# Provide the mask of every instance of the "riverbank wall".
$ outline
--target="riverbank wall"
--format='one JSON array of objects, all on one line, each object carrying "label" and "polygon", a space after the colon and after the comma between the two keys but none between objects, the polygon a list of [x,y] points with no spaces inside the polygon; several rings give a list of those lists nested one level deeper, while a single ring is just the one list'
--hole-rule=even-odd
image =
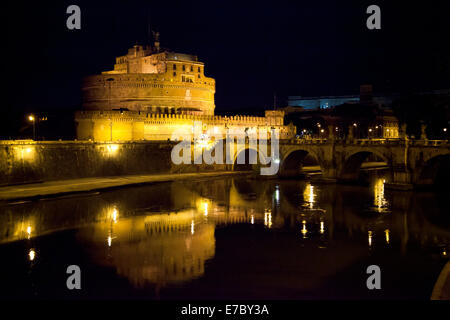
[{"label": "riverbank wall", "polygon": [[21,140],[0,141],[0,185],[9,185],[81,178],[144,174],[158,174],[218,171],[226,169],[225,165],[174,165],[171,160],[171,151],[176,142],[162,141],[101,142],[83,141],[43,141]]}]

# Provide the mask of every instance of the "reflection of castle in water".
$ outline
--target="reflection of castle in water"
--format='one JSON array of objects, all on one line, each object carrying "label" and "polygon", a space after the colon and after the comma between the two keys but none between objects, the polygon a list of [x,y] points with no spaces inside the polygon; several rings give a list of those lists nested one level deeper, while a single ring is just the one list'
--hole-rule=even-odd
[{"label": "reflection of castle in water", "polygon": [[126,277],[133,285],[140,287],[148,283],[153,283],[161,286],[179,283],[194,279],[203,275],[206,261],[214,257],[215,251],[215,241],[214,232],[216,225],[247,222],[252,223],[263,219],[268,227],[269,212],[248,214],[236,208],[226,211],[216,206],[211,200],[198,198],[197,203],[197,208],[168,213],[152,213],[148,215],[129,217],[121,219],[116,209],[112,209],[111,214],[102,221],[81,229],[77,235],[78,239],[91,247],[91,254],[96,263],[107,266],[113,266],[119,275]]},{"label": "reflection of castle in water", "polygon": [[162,285],[186,281],[203,275],[205,262],[213,257],[215,252],[214,224],[210,223],[195,224],[194,219],[195,214],[191,209],[184,212],[133,217],[111,221],[104,221],[82,229],[77,236],[83,242],[87,242],[93,246],[91,251],[95,262],[104,265],[116,267],[117,274],[125,277],[136,286],[142,286],[147,282]]}]

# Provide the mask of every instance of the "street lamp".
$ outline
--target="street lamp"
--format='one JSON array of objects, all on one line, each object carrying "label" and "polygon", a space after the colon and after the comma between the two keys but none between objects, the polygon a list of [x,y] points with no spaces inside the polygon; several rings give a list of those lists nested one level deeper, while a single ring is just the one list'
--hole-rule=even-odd
[{"label": "street lamp", "polygon": [[28,116],[28,119],[31,123],[32,121],[33,127],[33,140],[36,140],[36,120],[35,116],[31,114],[31,115]]}]

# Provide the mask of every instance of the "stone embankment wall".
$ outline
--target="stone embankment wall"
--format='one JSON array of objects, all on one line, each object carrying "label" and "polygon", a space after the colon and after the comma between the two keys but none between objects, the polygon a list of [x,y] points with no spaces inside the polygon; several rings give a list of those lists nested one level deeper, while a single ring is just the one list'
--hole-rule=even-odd
[{"label": "stone embankment wall", "polygon": [[66,141],[0,141],[0,185],[5,185],[44,181],[71,179],[90,177],[98,177],[141,174],[157,174],[220,170],[224,170],[226,166],[188,165],[177,166],[172,163],[170,155],[174,143],[150,141],[134,142],[110,142]]}]

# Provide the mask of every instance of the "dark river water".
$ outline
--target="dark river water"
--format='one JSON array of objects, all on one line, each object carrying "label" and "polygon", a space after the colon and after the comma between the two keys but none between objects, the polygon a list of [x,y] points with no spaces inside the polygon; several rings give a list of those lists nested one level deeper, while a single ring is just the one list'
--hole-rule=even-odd
[{"label": "dark river water", "polygon": [[[406,192],[385,190],[383,174],[379,172],[371,175],[369,184],[364,186],[316,183],[312,180],[261,180],[242,177],[213,179],[159,184],[150,186],[125,188],[104,192],[0,206],[0,299],[105,299],[363,299],[429,299],[439,273],[448,260],[450,237],[450,199],[447,192]],[[368,290],[366,268],[377,264],[381,270],[381,290]],[[75,264],[81,269],[81,290],[67,290],[67,268]]]}]

